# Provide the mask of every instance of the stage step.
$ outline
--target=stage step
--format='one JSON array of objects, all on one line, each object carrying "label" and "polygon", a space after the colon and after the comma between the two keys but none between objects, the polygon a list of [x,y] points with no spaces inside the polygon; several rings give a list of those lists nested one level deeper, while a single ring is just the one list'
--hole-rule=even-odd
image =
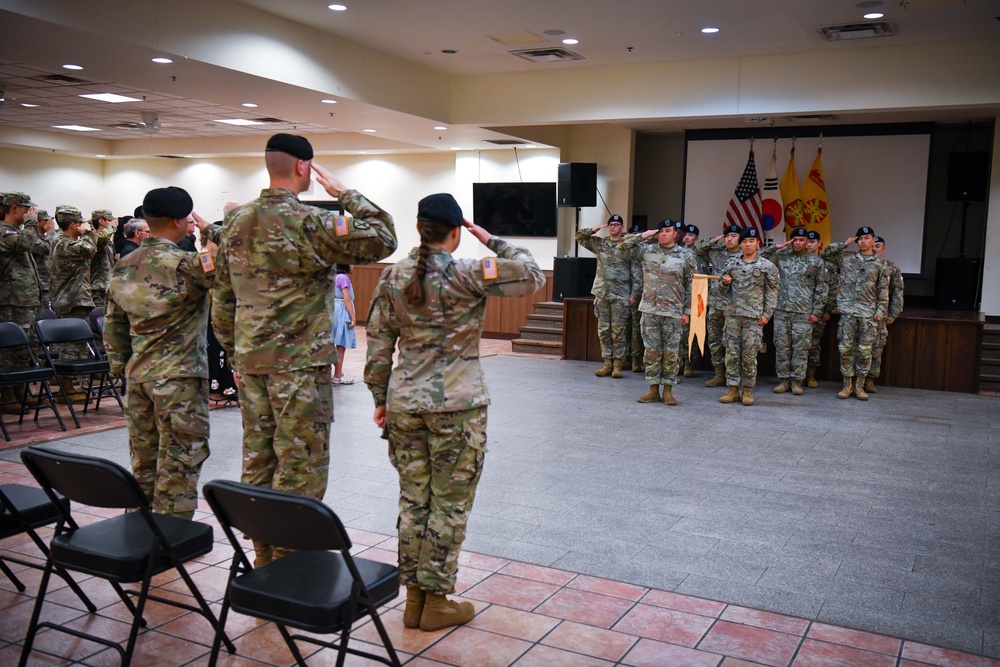
[{"label": "stage step", "polygon": [[546,328],[558,331],[561,335],[563,318],[561,314],[557,315],[533,313],[535,314],[528,314],[526,318],[530,326],[541,328]]},{"label": "stage step", "polygon": [[534,313],[526,315],[527,324],[519,327],[520,337],[512,341],[512,352],[527,353],[561,357],[563,350],[563,304],[558,302],[533,302]]},{"label": "stage step", "polygon": [[979,393],[995,396],[1000,395],[1000,324],[985,323],[983,327],[983,335],[980,353],[980,364]]},{"label": "stage step", "polygon": [[562,355],[562,341],[554,342],[535,340],[531,340],[521,338],[512,340],[512,352],[539,354],[558,357]]},{"label": "stage step", "polygon": [[558,329],[546,326],[542,327],[531,326],[529,325],[520,327],[521,339],[536,341],[542,341],[562,343],[562,332],[561,327]]}]

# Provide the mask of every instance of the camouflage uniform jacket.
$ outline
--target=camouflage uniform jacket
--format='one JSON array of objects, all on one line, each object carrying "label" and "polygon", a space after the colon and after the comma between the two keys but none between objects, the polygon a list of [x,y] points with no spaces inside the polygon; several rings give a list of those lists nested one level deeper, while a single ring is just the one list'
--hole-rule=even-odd
[{"label": "camouflage uniform jacket", "polygon": [[[456,259],[443,249],[433,246],[427,260],[424,284],[426,303],[417,308],[406,303],[404,290],[416,273],[419,249],[414,249],[406,258],[384,270],[372,298],[366,324],[368,346],[364,377],[377,406],[387,406],[388,411],[402,413],[432,413],[460,411],[488,405],[490,401],[479,360],[479,343],[484,325],[488,296],[510,297],[530,295],[545,285],[545,276],[528,251],[493,236],[486,246],[498,255],[495,259]],[[486,278],[489,261],[495,262],[494,278]],[[397,366],[392,369],[392,356],[398,342]]]},{"label": "camouflage uniform jacket", "polygon": [[826,259],[821,257],[823,259],[825,271],[825,277],[827,288],[827,296],[823,311],[832,313],[836,308],[839,280],[838,265]]},{"label": "camouflage uniform jacket", "polygon": [[[703,267],[708,275],[720,275],[730,259],[742,256],[740,249],[730,252],[722,242],[714,243],[705,240],[697,242],[692,251],[705,263]],[[729,292],[721,290],[721,282],[717,280],[709,280],[710,305],[725,310]]]},{"label": "camouflage uniform jacket", "polygon": [[30,254],[38,237],[37,222],[33,217],[25,217],[22,230],[0,219],[0,305],[23,307],[39,306],[40,301],[40,291],[35,267]]},{"label": "camouflage uniform jacket", "polygon": [[150,237],[143,240],[140,248],[119,261],[113,271],[108,292],[104,340],[113,373],[125,372],[129,383],[141,383],[155,380],[191,377],[208,378],[207,342],[208,294],[214,283],[214,271],[205,272],[197,254],[184,251],[167,239]]},{"label": "camouflage uniform jacket", "polygon": [[641,268],[638,262],[633,261],[632,251],[620,249],[619,242],[606,237],[594,236],[594,229],[578,230],[576,237],[581,246],[597,255],[597,268],[592,290],[592,294],[599,299],[624,301],[632,298],[638,301],[642,292]]},{"label": "camouflage uniform jacket", "polygon": [[106,292],[111,279],[111,273],[115,263],[115,256],[114,247],[110,237],[103,237],[98,240],[96,252],[90,263],[91,279],[91,289],[101,292]]},{"label": "camouflage uniform jacket", "polygon": [[32,247],[32,252],[39,284],[42,291],[46,291],[49,289],[51,274],[51,258],[52,248],[61,232],[58,230],[52,230],[38,237]]},{"label": "camouflage uniform jacket", "polygon": [[100,238],[110,239],[114,233],[114,227],[109,226],[100,231],[90,231],[74,239],[64,234],[60,234],[53,245],[51,260],[50,299],[54,310],[58,312],[76,306],[93,307],[92,288],[90,266]]},{"label": "camouflage uniform jacket", "polygon": [[889,296],[889,282],[886,276],[886,264],[875,252],[865,255],[855,251],[847,251],[843,243],[832,243],[822,251],[822,257],[838,264],[839,272],[839,283],[837,305],[839,312],[843,315],[865,318],[879,317],[883,318],[887,316]]},{"label": "camouflage uniform jacket", "polygon": [[904,305],[904,284],[900,268],[893,261],[884,259],[887,269],[887,279],[889,287],[889,298],[888,309],[886,318],[895,320],[902,312]]},{"label": "camouflage uniform jacket", "polygon": [[216,266],[216,286],[213,294],[212,319],[215,334],[237,371],[252,374],[278,373],[332,364],[338,358],[331,334],[332,325],[326,306],[327,275],[334,264],[363,264],[376,262],[390,255],[396,249],[397,241],[391,216],[355,190],[345,190],[339,197],[340,205],[354,217],[349,219],[303,203],[289,189],[264,189],[259,198],[230,212],[223,228]]},{"label": "camouflage uniform jacket", "polygon": [[691,251],[676,244],[670,248],[664,248],[656,242],[643,242],[640,234],[627,234],[619,244],[624,248],[634,248],[636,253],[642,259],[643,281],[643,291],[639,312],[675,318],[690,314],[692,278],[696,268],[696,257]]},{"label": "camouflage uniform jacket", "polygon": [[775,265],[759,255],[749,263],[740,255],[730,260],[720,274],[732,276],[732,282],[727,286],[719,280],[721,291],[730,293],[725,317],[745,317],[758,318],[762,316],[770,320],[776,307],[778,293],[779,271]]},{"label": "camouflage uniform jacket", "polygon": [[776,265],[779,270],[779,287],[776,310],[822,317],[826,303],[828,286],[825,263],[822,259],[805,251],[798,253],[788,247],[778,250],[771,247],[760,250],[759,254]]}]

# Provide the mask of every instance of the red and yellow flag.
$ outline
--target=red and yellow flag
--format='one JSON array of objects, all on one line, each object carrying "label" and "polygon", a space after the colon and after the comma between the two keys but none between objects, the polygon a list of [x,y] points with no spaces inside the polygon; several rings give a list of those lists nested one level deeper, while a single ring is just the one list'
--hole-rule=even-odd
[{"label": "red and yellow flag", "polygon": [[690,359],[691,351],[694,346],[694,340],[697,338],[699,348],[703,355],[706,336],[706,331],[708,296],[708,275],[694,274],[692,282],[692,296],[690,321],[689,346],[688,354]]},{"label": "red and yellow flag", "polygon": [[786,238],[790,235],[792,228],[803,225],[802,210],[802,201],[794,158],[794,139],[788,165],[780,184],[781,197],[784,203],[784,217]]},{"label": "red and yellow flag", "polygon": [[807,229],[819,232],[822,242],[826,246],[830,244],[831,238],[829,209],[822,169],[821,158],[822,146],[819,146],[815,159],[803,184],[801,192],[802,215],[803,223]]}]

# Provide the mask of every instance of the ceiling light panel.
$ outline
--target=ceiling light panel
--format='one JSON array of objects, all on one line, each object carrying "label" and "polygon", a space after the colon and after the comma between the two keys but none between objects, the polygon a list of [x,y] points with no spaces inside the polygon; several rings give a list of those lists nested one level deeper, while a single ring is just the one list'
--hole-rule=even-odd
[{"label": "ceiling light panel", "polygon": [[130,102],[142,102],[143,100],[122,95],[110,93],[97,93],[93,94],[81,94],[79,96],[84,98],[116,104]]}]

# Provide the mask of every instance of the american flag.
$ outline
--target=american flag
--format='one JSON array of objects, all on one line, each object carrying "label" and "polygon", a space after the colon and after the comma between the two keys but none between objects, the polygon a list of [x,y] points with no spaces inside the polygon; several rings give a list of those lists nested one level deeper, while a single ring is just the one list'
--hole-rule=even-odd
[{"label": "american flag", "polygon": [[761,222],[762,214],[762,203],[753,150],[751,150],[743,173],[737,186],[734,194],[729,203],[726,215],[727,222],[725,226],[729,224],[734,224],[744,228],[751,227],[757,229],[760,234],[764,233]]}]

